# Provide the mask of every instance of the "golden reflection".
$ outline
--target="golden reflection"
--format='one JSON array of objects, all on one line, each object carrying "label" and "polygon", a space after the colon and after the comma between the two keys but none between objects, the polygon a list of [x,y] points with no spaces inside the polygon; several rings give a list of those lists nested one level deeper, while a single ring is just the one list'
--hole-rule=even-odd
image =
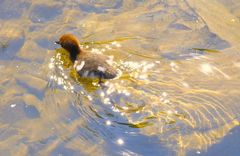
[{"label": "golden reflection", "polygon": [[[0,128],[3,133],[3,138],[0,143],[0,151],[10,151],[6,155],[28,155],[31,148],[41,146],[38,155],[51,155],[52,151],[62,145],[67,148],[86,155],[108,155],[106,144],[109,144],[108,139],[113,137],[107,130],[115,127],[117,131],[122,128],[130,134],[133,128],[138,128],[134,135],[152,136],[159,139],[159,144],[166,146],[177,155],[184,156],[189,151],[195,150],[198,155],[218,142],[230,132],[234,127],[239,126],[239,77],[240,62],[239,55],[240,45],[238,12],[239,8],[232,2],[215,0],[205,1],[188,0],[184,1],[169,1],[159,2],[159,0],[135,2],[126,0],[119,9],[108,9],[98,7],[107,12],[101,13],[91,13],[74,7],[79,5],[77,1],[63,1],[55,2],[64,12],[44,24],[33,22],[29,17],[33,7],[44,4],[33,0],[29,11],[27,7],[18,18],[6,19],[1,18],[0,39],[0,49],[13,51],[10,61],[0,58],[0,93],[1,119]],[[115,65],[123,72],[116,80],[104,82],[105,87],[98,87],[97,80],[82,78],[72,69],[72,63],[69,59],[68,53],[62,49],[57,49],[55,55],[49,59],[54,48],[52,44],[56,37],[65,32],[70,32],[80,36],[85,35],[82,39],[81,47],[94,53],[103,53],[114,56],[117,61]],[[39,117],[33,118],[26,115],[24,104],[34,106],[39,112]],[[127,144],[123,136],[115,136],[113,142],[119,145]],[[125,120],[122,122],[118,121],[118,115]],[[192,53],[183,49],[192,49]],[[19,44],[19,49],[13,48]],[[51,5],[54,3],[45,1]],[[107,5],[108,1],[102,3]]]},{"label": "golden reflection", "polygon": [[[66,90],[74,91],[74,86],[68,80],[68,75],[77,82],[81,83],[82,86],[89,92],[95,92],[98,87],[99,86],[95,83],[99,80],[95,79],[91,79],[85,78],[80,77],[76,71],[72,68],[72,63],[69,58],[69,54],[63,49],[57,49],[56,52],[57,52],[55,56],[50,59],[49,68],[51,70],[55,71],[57,75],[54,75],[54,74],[50,76],[50,79],[52,79],[56,81],[59,86],[63,85],[63,88]],[[71,71],[68,73],[64,73],[63,69],[64,67],[66,71],[68,69]],[[58,73],[56,70],[57,67]]]}]

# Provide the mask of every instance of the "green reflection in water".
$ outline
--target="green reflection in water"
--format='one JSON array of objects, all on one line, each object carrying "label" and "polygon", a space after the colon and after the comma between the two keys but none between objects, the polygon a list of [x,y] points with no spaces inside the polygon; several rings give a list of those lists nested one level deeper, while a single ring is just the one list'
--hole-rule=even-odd
[{"label": "green reflection in water", "polygon": [[220,53],[220,51],[212,49],[208,49],[200,48],[193,48],[193,50],[197,50],[205,52],[214,53]]}]

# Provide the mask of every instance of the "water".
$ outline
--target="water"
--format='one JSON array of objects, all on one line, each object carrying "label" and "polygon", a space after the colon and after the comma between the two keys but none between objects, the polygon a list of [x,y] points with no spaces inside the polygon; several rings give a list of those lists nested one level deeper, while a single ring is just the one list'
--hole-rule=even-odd
[{"label": "water", "polygon": [[[79,1],[75,0],[55,1],[26,1],[0,0],[0,104],[0,155],[48,155],[52,156],[81,155],[142,155],[146,156],[157,155],[171,156],[220,155],[228,155],[235,156],[239,155],[240,131],[239,125],[240,77],[240,0],[229,1],[221,0],[204,1],[184,0],[154,0],[150,1],[140,0],[89,0]],[[103,53],[114,57],[115,65],[122,73],[119,78],[105,82],[105,87],[96,87],[96,80],[82,79],[73,71],[66,52],[53,44],[63,33],[73,33],[80,39],[83,49],[97,53]]]}]

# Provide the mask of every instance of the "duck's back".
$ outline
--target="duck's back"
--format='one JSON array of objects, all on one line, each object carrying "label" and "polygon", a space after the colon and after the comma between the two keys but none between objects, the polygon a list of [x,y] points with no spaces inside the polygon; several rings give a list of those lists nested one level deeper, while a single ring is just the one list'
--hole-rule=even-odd
[{"label": "duck's back", "polygon": [[93,77],[107,79],[112,79],[116,77],[117,76],[117,72],[115,68],[111,66],[111,59],[108,57],[104,55],[99,54],[87,53],[88,52],[80,54],[74,64],[74,67],[78,73],[81,77]]}]

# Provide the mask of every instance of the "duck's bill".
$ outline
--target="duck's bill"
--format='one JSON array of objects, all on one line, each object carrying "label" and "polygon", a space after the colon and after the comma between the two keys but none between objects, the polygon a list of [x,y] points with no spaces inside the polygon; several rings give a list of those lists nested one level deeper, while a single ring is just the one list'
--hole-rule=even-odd
[{"label": "duck's bill", "polygon": [[60,44],[60,42],[59,41],[55,41],[55,44]]}]

